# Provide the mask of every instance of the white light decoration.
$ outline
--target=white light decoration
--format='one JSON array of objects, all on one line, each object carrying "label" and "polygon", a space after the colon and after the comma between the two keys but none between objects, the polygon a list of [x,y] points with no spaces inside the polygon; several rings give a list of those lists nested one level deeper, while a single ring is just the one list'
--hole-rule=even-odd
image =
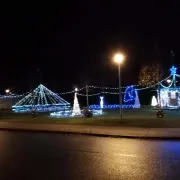
[{"label": "white light decoration", "polygon": [[11,92],[9,91],[11,90],[7,89],[5,90],[6,94],[9,94]]},{"label": "white light decoration", "polygon": [[165,88],[160,90],[161,106],[162,108],[175,109],[179,108],[180,106],[180,88]]},{"label": "white light decoration", "polygon": [[37,88],[30,93],[12,107],[13,111],[16,112],[30,112],[33,110],[40,112],[45,112],[65,110],[70,109],[70,104],[55,93],[50,90],[43,85],[41,83]]},{"label": "white light decoration", "polygon": [[72,113],[71,110],[64,110],[66,111],[62,111],[50,113],[50,116],[53,117],[59,118],[60,117],[70,117]]},{"label": "white light decoration", "polygon": [[75,91],[74,102],[72,113],[72,116],[77,116],[81,115],[81,112],[80,107],[78,101],[77,94]]},{"label": "white light decoration", "polygon": [[157,100],[155,96],[152,97],[151,106],[153,106],[154,107],[158,105],[158,104]]},{"label": "white light decoration", "polygon": [[94,114],[93,115],[97,116],[95,115],[102,115],[103,113],[102,109],[98,110],[94,109],[90,111]]},{"label": "white light decoration", "polygon": [[162,108],[173,109],[175,109],[180,108],[180,88],[178,87],[176,87],[176,77],[180,77],[177,73],[177,68],[173,66],[172,66],[170,70],[170,72],[172,79],[168,79],[169,86],[165,86],[161,83],[160,83],[163,88],[161,89],[160,90],[160,95],[158,92],[158,96],[160,100],[159,99]]},{"label": "white light decoration", "polygon": [[133,108],[140,108],[140,104],[139,97],[136,89],[135,91],[135,100]]},{"label": "white light decoration", "polygon": [[104,105],[104,97],[102,96],[100,96],[100,108],[103,109]]}]

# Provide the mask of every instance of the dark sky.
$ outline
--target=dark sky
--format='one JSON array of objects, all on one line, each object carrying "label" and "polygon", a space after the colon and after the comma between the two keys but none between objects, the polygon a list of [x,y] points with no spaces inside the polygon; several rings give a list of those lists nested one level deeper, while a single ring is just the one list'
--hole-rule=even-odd
[{"label": "dark sky", "polygon": [[122,68],[122,80],[124,85],[138,84],[138,75],[140,68],[143,64],[150,63],[154,61],[161,61],[165,72],[168,76],[168,69],[172,64],[170,50],[173,50],[175,54],[175,65],[180,66],[179,58],[180,54],[179,46],[180,42],[180,25],[179,6],[178,1],[163,1],[160,3],[141,3],[128,1],[122,3],[121,1],[98,1],[89,1],[78,1],[78,3],[67,2],[67,4],[62,4],[53,9],[47,8],[42,12],[39,10],[28,13],[22,13],[16,12],[0,16],[0,54],[1,64],[0,68],[1,84],[0,92],[3,92],[5,88],[10,88],[16,93],[21,93],[29,91],[32,88],[36,87],[39,82],[38,68],[42,74],[42,83],[49,88],[57,92],[70,91],[74,85],[83,86],[87,81],[90,85],[109,86],[116,87],[118,80],[117,68],[112,62],[111,58],[114,52],[120,50],[126,54],[126,60]]}]

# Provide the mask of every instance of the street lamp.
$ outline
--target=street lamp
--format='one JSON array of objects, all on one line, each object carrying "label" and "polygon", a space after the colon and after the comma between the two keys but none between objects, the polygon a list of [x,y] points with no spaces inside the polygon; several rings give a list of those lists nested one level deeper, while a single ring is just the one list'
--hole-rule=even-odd
[{"label": "street lamp", "polygon": [[6,94],[10,94],[10,90],[8,89],[5,90]]},{"label": "street lamp", "polygon": [[167,79],[167,83],[171,83],[171,80],[169,79]]},{"label": "street lamp", "polygon": [[120,72],[121,68],[120,67],[123,62],[125,58],[123,54],[119,53],[115,54],[113,58],[114,62],[118,65],[118,69],[119,83],[119,97],[120,111],[120,116],[122,120],[122,90],[121,87],[122,89],[121,84],[121,72],[120,74],[121,70]]}]

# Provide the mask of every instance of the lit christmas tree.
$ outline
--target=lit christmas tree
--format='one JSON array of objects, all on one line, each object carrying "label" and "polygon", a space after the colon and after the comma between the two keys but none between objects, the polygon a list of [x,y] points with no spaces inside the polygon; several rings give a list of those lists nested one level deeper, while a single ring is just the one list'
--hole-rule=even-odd
[{"label": "lit christmas tree", "polygon": [[134,108],[140,108],[140,104],[139,97],[136,89],[135,91],[135,99]]},{"label": "lit christmas tree", "polygon": [[157,100],[155,96],[152,97],[151,106],[157,106],[158,104]]},{"label": "lit christmas tree", "polygon": [[[77,94],[75,91],[74,102],[72,114],[72,116],[76,116],[81,115],[81,112],[80,107],[78,101]],[[74,90],[77,91],[77,90],[78,89]]]}]

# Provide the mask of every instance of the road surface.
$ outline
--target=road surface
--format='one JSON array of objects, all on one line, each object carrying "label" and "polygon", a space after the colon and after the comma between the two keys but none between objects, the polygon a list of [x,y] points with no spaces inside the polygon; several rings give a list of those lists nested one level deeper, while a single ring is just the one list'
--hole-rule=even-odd
[{"label": "road surface", "polygon": [[54,180],[99,180],[103,179],[112,180],[156,180],[171,180],[175,179],[176,180],[180,178],[180,142],[176,141],[159,141],[151,140],[104,138],[98,137],[70,135],[52,134],[35,133],[13,132],[6,132],[0,131],[0,179],[7,179],[9,180],[14,179],[33,180],[38,179],[47,180],[45,179]]}]

